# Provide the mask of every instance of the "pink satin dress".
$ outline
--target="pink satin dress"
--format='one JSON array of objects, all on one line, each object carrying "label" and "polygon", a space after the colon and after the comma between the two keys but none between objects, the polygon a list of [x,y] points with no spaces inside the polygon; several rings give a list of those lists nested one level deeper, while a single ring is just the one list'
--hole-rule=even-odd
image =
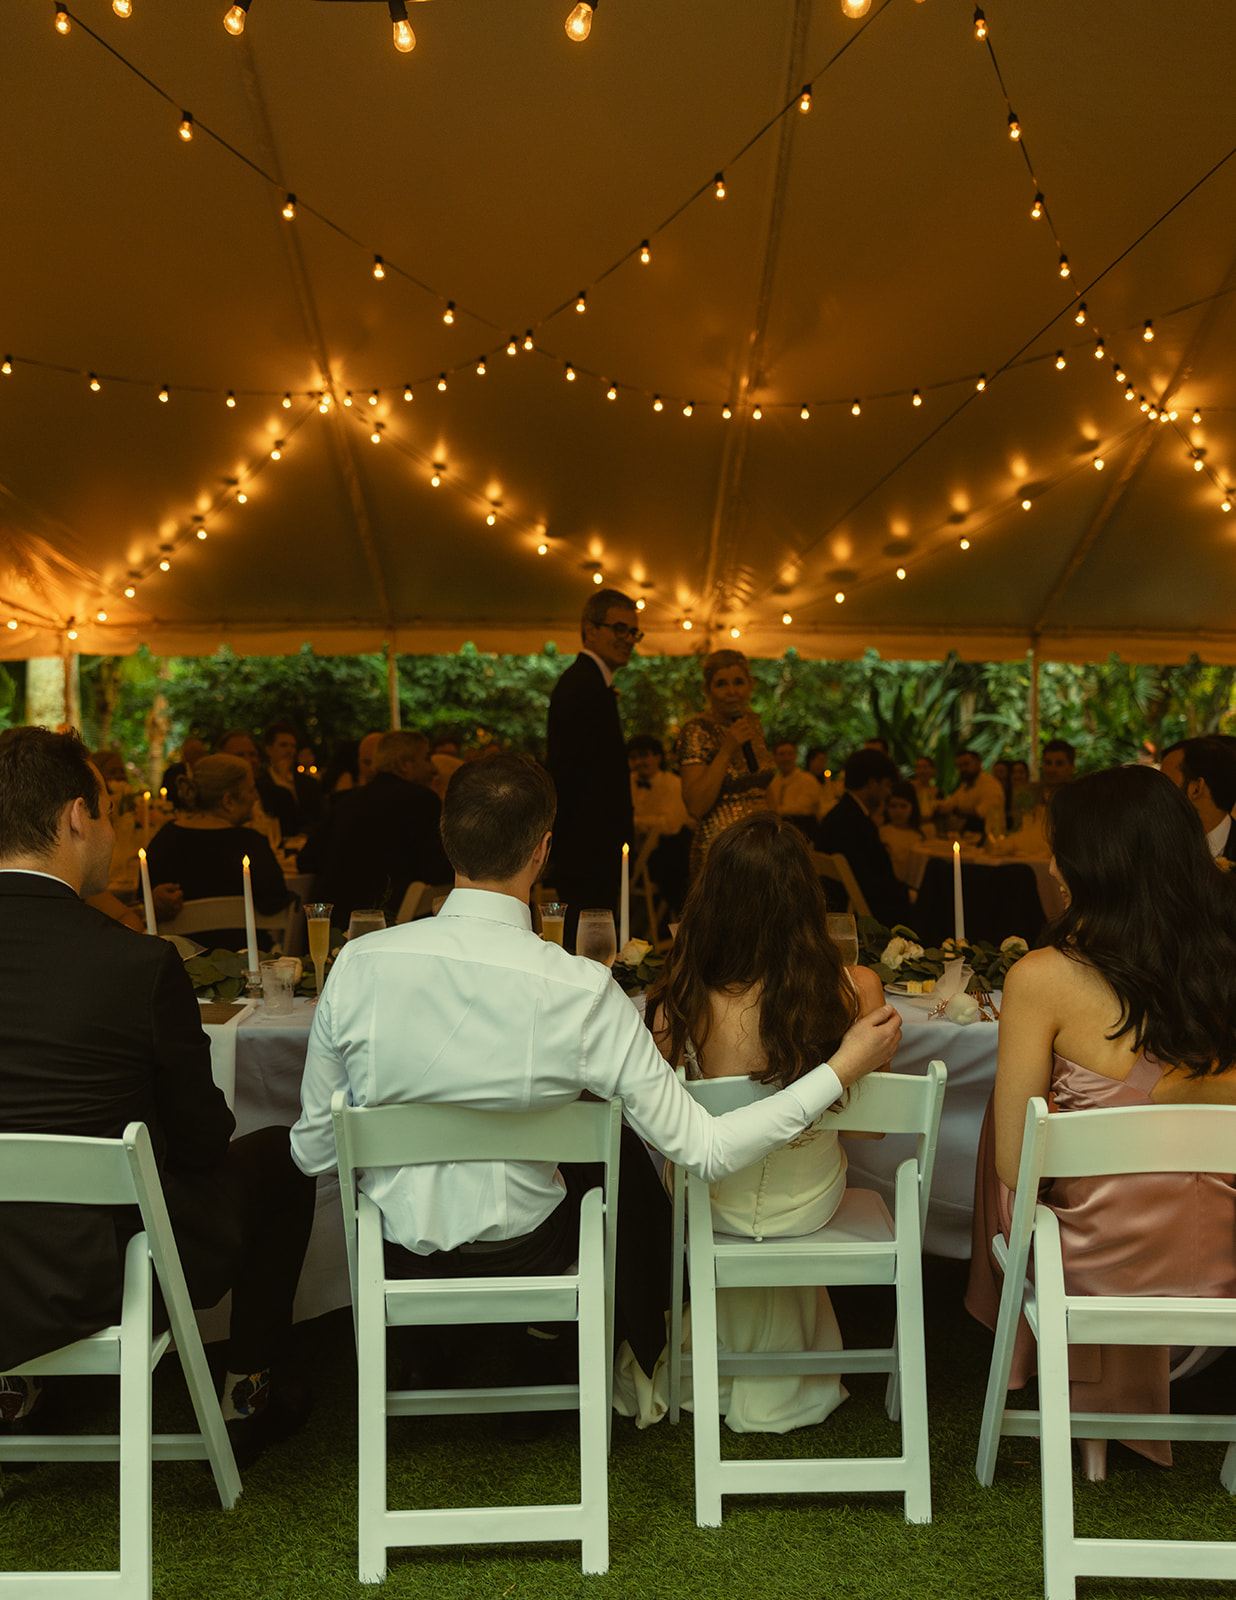
[{"label": "pink satin dress", "polygon": [[[1039,1196],[1059,1216],[1066,1292],[1195,1296],[1236,1295],[1236,1179],[1230,1174],[1151,1173],[1136,1175],[1056,1179]],[[1169,1412],[1169,1349],[1165,1346],[1086,1345],[1069,1347],[1071,1404],[1073,1411],[1164,1413]],[[1010,1232],[1014,1195],[996,1175],[993,1109],[989,1103],[978,1150],[970,1275],[965,1304],[972,1315],[994,1331],[1003,1279],[989,1249],[993,1236]],[[1109,1078],[1054,1054],[1051,1087],[1052,1112],[1148,1105],[1163,1070],[1154,1059],[1140,1055],[1124,1081]],[[1010,1390],[1021,1388],[1036,1371],[1035,1342],[1024,1319],[1020,1320],[1009,1381]],[[1125,1440],[1126,1444],[1160,1465],[1171,1465],[1171,1442]]]}]

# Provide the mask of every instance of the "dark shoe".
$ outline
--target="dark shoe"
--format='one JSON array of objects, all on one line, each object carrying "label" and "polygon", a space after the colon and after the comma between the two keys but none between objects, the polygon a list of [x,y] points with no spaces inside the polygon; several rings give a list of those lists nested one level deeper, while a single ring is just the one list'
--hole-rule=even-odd
[{"label": "dark shoe", "polygon": [[303,1426],[312,1408],[312,1395],[307,1385],[294,1381],[272,1382],[267,1403],[260,1411],[249,1417],[229,1420],[226,1425],[237,1467],[243,1471],[253,1464],[266,1449],[288,1438]]}]

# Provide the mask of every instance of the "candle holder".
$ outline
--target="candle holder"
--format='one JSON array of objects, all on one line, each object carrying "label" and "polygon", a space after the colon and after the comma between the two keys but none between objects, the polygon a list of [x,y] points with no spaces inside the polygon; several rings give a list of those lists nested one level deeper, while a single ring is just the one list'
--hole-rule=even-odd
[{"label": "candle holder", "polygon": [[253,1000],[260,999],[262,995],[262,980],[260,968],[256,969],[246,968],[244,972],[244,979],[245,983],[244,996],[245,1000]]}]

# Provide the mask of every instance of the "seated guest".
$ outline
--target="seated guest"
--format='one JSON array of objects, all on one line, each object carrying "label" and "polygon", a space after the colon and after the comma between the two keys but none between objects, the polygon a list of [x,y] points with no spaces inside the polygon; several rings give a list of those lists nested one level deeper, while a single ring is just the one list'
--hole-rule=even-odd
[{"label": "seated guest", "polygon": [[[1048,814],[1055,875],[1066,896],[1066,911],[1052,926],[1049,947],[1033,951],[1008,971],[1003,992],[996,1083],[980,1143],[968,1309],[994,1329],[1001,1285],[990,1241],[1010,1226],[1027,1103],[1035,1095],[1051,1102],[1052,1115],[1123,1106],[1236,1103],[1236,881],[1214,869],[1198,818],[1162,773],[1130,765],[1090,775],[1059,787]],[[1236,1296],[1236,1179],[1223,1174],[1154,1173],[1053,1179],[1038,1198],[1057,1215],[1068,1294]],[[1166,1346],[1088,1345],[1069,1349],[1072,1408],[1082,1412],[1167,1413],[1170,1351]],[[1034,1371],[1034,1344],[1024,1323],[1020,1324],[1009,1387],[1022,1388]],[[1106,1441],[1078,1439],[1087,1477],[1105,1477]],[[1171,1465],[1171,1446],[1164,1441],[1124,1441],[1160,1465]]]},{"label": "seated guest", "polygon": [[[451,781],[443,808],[442,833],[457,885],[436,917],[388,929],[347,945],[335,963],[314,1021],[303,1082],[302,1115],[291,1136],[295,1159],[308,1174],[332,1171],[336,1161],[330,1109],[332,1093],[343,1087],[354,1105],[423,1102],[518,1110],[564,1106],[587,1092],[603,1099],[621,1095],[631,1129],[667,1155],[710,1181],[740,1169],[801,1134],[856,1079],[887,1059],[900,1031],[895,1012],[886,1006],[846,1030],[828,1065],[805,1071],[789,1088],[754,1106],[714,1119],[692,1100],[663,1061],[636,1011],[600,964],[575,958],[533,934],[527,901],[548,857],[557,798],[549,774],[524,756],[502,754],[465,766]],[[580,1197],[594,1180],[587,1170],[567,1164],[554,1173],[540,1163],[463,1163],[363,1173],[359,1182],[383,1214],[387,1272],[394,1276],[499,1275],[562,1271],[576,1258]],[[669,1207],[640,1142],[624,1127],[617,1252],[617,1320],[642,1370],[649,1375],[663,1346],[669,1293]]]},{"label": "seated guest", "polygon": [[[216,753],[232,755],[248,763],[256,783],[262,771],[262,762],[254,739],[247,730],[236,728],[225,733],[216,745]],[[278,847],[281,839],[281,830],[277,818],[266,811],[255,787],[254,802],[248,821],[251,828],[265,836],[273,849]]]},{"label": "seated guest", "polygon": [[1236,830],[1233,826],[1231,812],[1236,803],[1236,746],[1224,738],[1209,736],[1183,741],[1171,746],[1164,752],[1160,771],[1184,792],[1200,819],[1213,857],[1236,861]]},{"label": "seated guest", "polygon": [[782,739],[775,744],[773,753],[777,771],[768,788],[768,800],[771,807],[781,815],[790,819],[809,837],[813,837],[816,822],[824,796],[820,783],[812,774],[798,767],[798,746],[793,740]]},{"label": "seated guest", "polygon": [[306,835],[321,818],[323,807],[321,787],[315,777],[297,769],[298,740],[295,726],[289,722],[275,722],[266,729],[263,740],[267,764],[261,768],[256,777],[258,795],[265,813],[278,821],[283,838]]},{"label": "seated guest", "polygon": [[1064,739],[1054,738],[1044,743],[1040,765],[1040,781],[1045,800],[1050,800],[1055,790],[1063,783],[1071,782],[1075,776],[1076,752],[1074,747]]},{"label": "seated guest", "polygon": [[935,764],[933,759],[926,755],[919,755],[915,762],[915,774],[913,782],[917,795],[920,813],[929,816],[933,813],[939,796],[935,780]]},{"label": "seated guest", "polygon": [[435,776],[426,736],[409,730],[396,730],[379,736],[372,780],[342,796],[298,855],[300,870],[314,873],[314,899],[333,903],[332,922],[345,929],[355,909],[384,910],[389,924],[394,922],[409,884],[417,880],[430,885],[448,882],[452,874],[439,837],[441,803],[430,787]]},{"label": "seated guest", "polygon": [[[186,901],[243,894],[243,857],[249,856],[253,898],[257,911],[271,915],[283,909],[291,898],[278,863],[265,836],[247,825],[257,798],[250,765],[236,756],[214,755],[198,760],[192,777],[179,779],[181,796],[186,808],[155,835],[147,852],[152,885],[176,884]],[[237,926],[206,930],[193,934],[195,941],[209,947],[240,949],[246,944],[244,922]],[[259,946],[270,949],[270,933],[259,929]]]},{"label": "seated guest", "polygon": [[815,778],[820,788],[820,797],[817,813],[817,819],[821,818],[838,802],[843,789],[832,775],[827,751],[820,747],[812,747],[808,751],[803,770]]},{"label": "seated guest", "polygon": [[183,740],[178,761],[167,767],[162,776],[161,786],[166,792],[168,799],[174,808],[180,808],[177,784],[179,777],[191,775],[193,764],[209,752],[207,746],[202,739],[192,736]]},{"label": "seated guest", "polygon": [[359,740],[346,740],[336,744],[329,760],[320,777],[320,783],[325,798],[329,801],[338,793],[342,793],[357,786],[359,767]]},{"label": "seated guest", "polygon": [[363,787],[371,781],[376,771],[376,759],[380,743],[384,735],[375,731],[364,735],[358,744],[357,773],[357,785]]},{"label": "seated guest", "polygon": [[886,822],[879,829],[880,838],[888,852],[896,875],[903,883],[911,884],[914,880],[910,858],[913,850],[926,841],[918,801],[918,791],[911,782],[899,781],[893,785],[885,807]]},{"label": "seated guest", "polygon": [[999,826],[1004,823],[1006,802],[1003,788],[991,775],[983,771],[979,755],[971,750],[963,750],[955,757],[959,783],[951,794],[937,802],[936,810],[956,817],[963,825],[984,829],[989,818]]},{"label": "seated guest", "polygon": [[[879,750],[864,748],[849,756],[844,769],[845,791],[840,801],[822,820],[819,831],[819,848],[826,853],[844,854],[873,916],[890,927],[905,920],[910,906],[908,888],[895,875],[889,853],[882,842],[873,814],[884,803],[900,776],[893,760]],[[832,881],[825,886],[831,898],[841,899],[845,892]]]},{"label": "seated guest", "polygon": [[[239,1466],[303,1423],[309,1404],[304,1387],[272,1374],[290,1332],[293,1299],[314,1215],[314,1186],[290,1162],[287,1128],[268,1127],[231,1141],[234,1120],[211,1075],[210,1048],[190,981],[172,944],[134,934],[81,901],[106,886],[112,838],[109,797],[77,736],[23,726],[0,735],[0,1131],[117,1139],[134,1119],[148,1125],[192,1303],[205,1309],[233,1290],[223,1406]],[[4,1285],[0,1335],[0,1373],[100,1329],[119,1318],[126,1243],[141,1223],[128,1209],[15,1203],[0,1207],[0,1280]],[[7,1377],[5,1416],[21,1416],[37,1403],[37,1382]]]},{"label": "seated guest", "polygon": [[[678,935],[648,995],[649,1026],[666,1060],[693,1078],[744,1076],[778,1088],[791,1084],[821,1059],[830,1059],[852,1022],[885,1006],[879,978],[863,967],[845,968],[827,930],[827,905],[803,838],[788,820],[765,814],[738,820],[718,838],[689,894]],[[724,1233],[768,1238],[811,1232],[827,1224],[844,1196],[846,1159],[825,1115],[799,1138],[710,1186],[714,1225]],[[755,1353],[792,1348],[834,1351],[843,1347],[828,1291],[822,1287],[724,1288],[717,1295],[718,1346],[727,1353]],[[720,1405],[733,1432],[781,1432],[822,1421],[846,1396],[838,1374],[722,1378]],[[668,1397],[659,1388],[641,1393],[640,1425],[660,1420]]]},{"label": "seated guest", "polygon": [[664,748],[661,741],[654,736],[643,734],[629,740],[626,749],[631,772],[631,791],[636,832],[642,835],[654,830],[663,835],[674,835],[691,825],[682,796],[681,781],[677,775],[663,770]]}]

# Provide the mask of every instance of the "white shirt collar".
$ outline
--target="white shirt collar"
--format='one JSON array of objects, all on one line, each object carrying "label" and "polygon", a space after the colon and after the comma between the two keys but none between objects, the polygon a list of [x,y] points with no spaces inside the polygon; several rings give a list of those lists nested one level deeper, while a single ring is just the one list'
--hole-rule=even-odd
[{"label": "white shirt collar", "polygon": [[454,888],[438,911],[438,918],[451,917],[474,917],[531,931],[531,916],[528,906],[509,895],[490,891],[462,888]]},{"label": "white shirt collar", "polygon": [[1223,817],[1215,827],[1207,833],[1207,840],[1212,857],[1218,857],[1222,852],[1227,842],[1232,825],[1232,817],[1228,815]]},{"label": "white shirt collar", "polygon": [[606,662],[594,652],[581,646],[579,654],[587,656],[595,662],[602,674],[606,687],[612,687],[613,681],[613,671]]},{"label": "white shirt collar", "polygon": [[57,875],[30,868],[21,868],[0,868],[1,873],[10,873],[15,872],[33,876],[40,876],[65,885],[71,889],[75,895],[79,891],[70,883]]}]

